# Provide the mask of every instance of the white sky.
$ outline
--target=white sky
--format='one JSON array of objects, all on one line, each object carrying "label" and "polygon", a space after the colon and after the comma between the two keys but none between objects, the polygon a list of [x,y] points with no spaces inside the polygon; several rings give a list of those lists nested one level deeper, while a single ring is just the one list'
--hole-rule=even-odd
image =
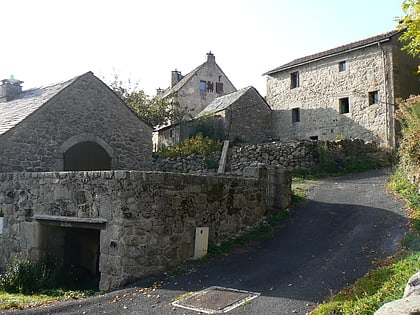
[{"label": "white sky", "polygon": [[0,79],[8,78],[12,74],[18,79],[23,80],[25,89],[65,80],[92,70],[98,77],[111,79],[114,73],[118,73],[121,79],[134,81],[150,95],[154,95],[157,87],[166,88],[170,85],[170,72],[176,68],[185,75],[206,60],[206,52],[213,51],[218,64],[238,89],[252,85],[265,95],[265,78],[262,74],[291,60],[395,29],[396,25],[395,18],[402,16],[401,0],[180,0],[76,0],[68,1],[46,0],[1,0],[0,11]]}]

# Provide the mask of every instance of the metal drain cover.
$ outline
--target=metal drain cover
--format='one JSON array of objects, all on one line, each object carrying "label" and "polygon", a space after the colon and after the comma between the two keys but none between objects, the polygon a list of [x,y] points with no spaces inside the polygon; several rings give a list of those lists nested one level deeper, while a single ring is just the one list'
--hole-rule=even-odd
[{"label": "metal drain cover", "polygon": [[172,305],[208,314],[225,313],[261,295],[258,293],[227,288],[216,286],[212,286],[180,300],[173,302]]}]

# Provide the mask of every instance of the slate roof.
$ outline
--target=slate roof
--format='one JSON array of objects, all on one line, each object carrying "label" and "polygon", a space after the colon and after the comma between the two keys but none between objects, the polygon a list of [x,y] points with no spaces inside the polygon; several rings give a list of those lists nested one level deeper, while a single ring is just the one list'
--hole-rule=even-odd
[{"label": "slate roof", "polygon": [[79,76],[70,80],[43,87],[22,91],[18,99],[0,103],[0,135],[5,133],[17,125],[45,104],[61,91],[70,85],[81,76]]},{"label": "slate roof", "polygon": [[[211,115],[226,109],[233,104],[238,100],[246,95],[248,92],[253,91],[259,95],[264,103],[265,100],[254,87],[250,86],[242,89],[222,96],[216,98],[205,108],[198,114],[197,114],[196,118],[203,117],[201,116]],[[267,106],[269,108],[268,103]]]},{"label": "slate roof", "polygon": [[292,61],[265,73],[262,75],[269,75],[298,66],[311,62],[326,58],[331,56],[340,54],[357,49],[376,44],[380,42],[388,41],[394,36],[402,32],[398,30],[393,30],[385,33],[354,42],[331,49],[311,55],[296,59]]}]

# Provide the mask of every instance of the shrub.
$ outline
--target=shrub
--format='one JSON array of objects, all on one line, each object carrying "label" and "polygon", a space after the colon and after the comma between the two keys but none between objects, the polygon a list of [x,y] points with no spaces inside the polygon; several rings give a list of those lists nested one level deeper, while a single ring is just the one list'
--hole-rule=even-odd
[{"label": "shrub", "polygon": [[31,261],[29,258],[24,255],[16,255],[7,265],[4,272],[0,276],[0,289],[9,293],[32,294],[47,289],[53,288],[56,284],[56,266],[55,259],[50,256],[47,257],[38,262]]},{"label": "shrub", "polygon": [[156,155],[159,157],[184,157],[188,156],[192,154],[196,154],[200,155],[204,157],[208,157],[212,153],[221,150],[222,146],[222,142],[205,137],[201,134],[198,134],[192,138],[187,139],[183,142],[171,148],[162,148],[157,151]]}]

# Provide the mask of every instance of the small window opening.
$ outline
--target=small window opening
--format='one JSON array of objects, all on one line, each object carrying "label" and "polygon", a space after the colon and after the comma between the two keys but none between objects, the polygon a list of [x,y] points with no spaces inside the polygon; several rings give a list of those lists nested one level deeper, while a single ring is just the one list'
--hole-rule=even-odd
[{"label": "small window opening", "polygon": [[371,91],[373,92],[369,92],[369,105],[378,104],[379,102],[379,98],[378,91]]},{"label": "small window opening", "polygon": [[312,140],[318,140],[318,136],[310,136],[309,139]]},{"label": "small window opening", "polygon": [[207,91],[209,92],[213,92],[214,90],[214,83],[210,81],[208,81],[207,84]]},{"label": "small window opening", "polygon": [[299,72],[294,72],[292,73],[291,74],[291,87],[292,89],[300,86],[299,81]]},{"label": "small window opening", "polygon": [[346,61],[342,61],[340,62],[339,63],[339,72],[343,72],[347,70],[347,68]]},{"label": "small window opening", "polygon": [[206,91],[207,87],[207,82],[205,81],[200,81],[199,86],[199,90],[202,91]]},{"label": "small window opening", "polygon": [[340,114],[350,113],[349,112],[349,98],[347,97],[345,98],[343,98],[339,99],[339,110]]},{"label": "small window opening", "polygon": [[219,82],[216,82],[216,93],[221,94],[223,93],[223,83]]},{"label": "small window opening", "polygon": [[292,121],[293,123],[300,122],[300,109],[298,108],[293,108],[292,111]]}]

